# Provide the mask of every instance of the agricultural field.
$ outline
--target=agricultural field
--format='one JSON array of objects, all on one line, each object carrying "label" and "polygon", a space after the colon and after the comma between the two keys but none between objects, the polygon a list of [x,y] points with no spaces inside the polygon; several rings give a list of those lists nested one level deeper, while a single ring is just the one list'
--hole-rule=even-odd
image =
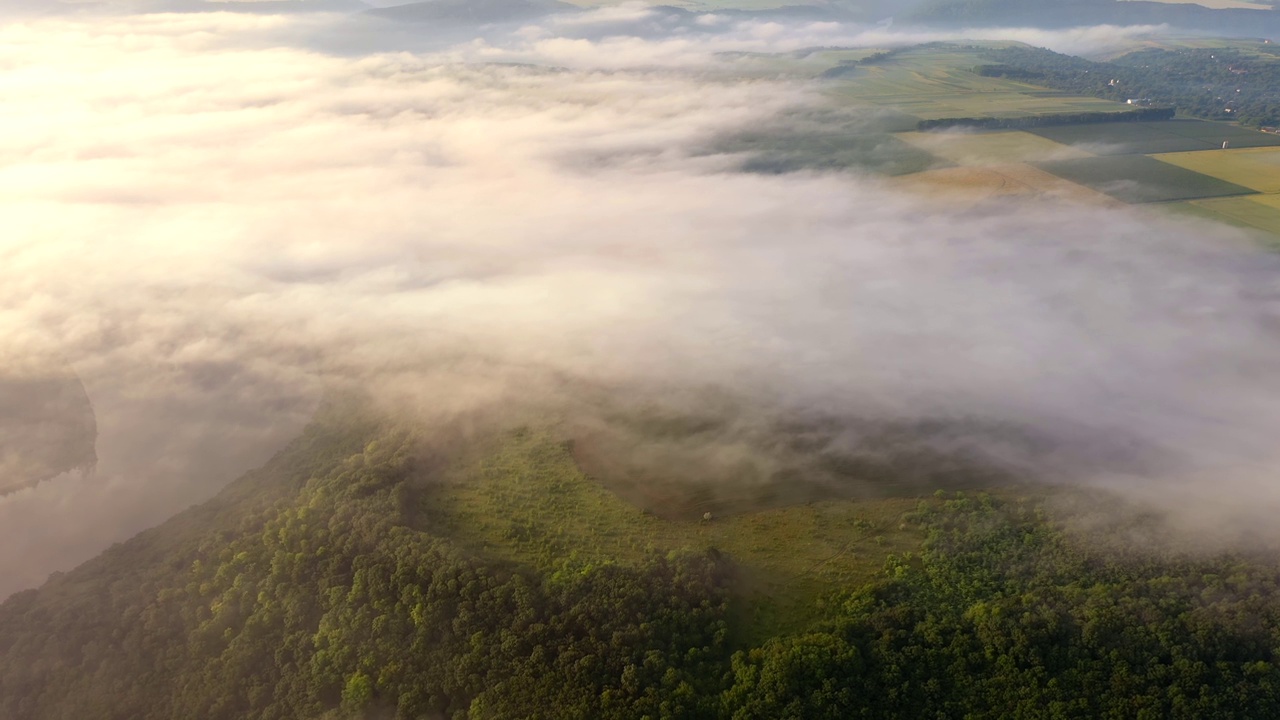
[{"label": "agricultural field", "polygon": [[1119,206],[1124,204],[1105,194],[1059,177],[1028,164],[1015,163],[983,166],[974,165],[940,169],[894,178],[893,185],[902,189],[965,202],[972,202],[1013,196],[1054,199],[1103,206]]},{"label": "agricultural field", "polygon": [[1265,241],[1269,245],[1280,247],[1280,195],[1252,195],[1243,197],[1201,199],[1172,204],[1166,207],[1169,211],[1216,221],[1248,229],[1259,230],[1272,236]]},{"label": "agricultural field", "polygon": [[1280,147],[1248,148],[1182,153],[1160,154],[1153,156],[1158,160],[1206,175],[1249,188],[1262,193],[1280,193]]},{"label": "agricultural field", "polygon": [[1232,148],[1280,146],[1280,136],[1268,134],[1224,123],[1187,119],[1176,119],[1167,121],[1099,123],[1054,126],[1034,129],[1029,131],[1041,137],[1097,155],[1143,155],[1221,149],[1224,140]]},{"label": "agricultural field", "polygon": [[592,563],[639,561],[653,551],[714,548],[731,556],[743,569],[738,591],[751,601],[742,604],[752,627],[764,637],[781,630],[802,627],[817,613],[820,599],[840,589],[857,586],[880,573],[888,556],[918,548],[924,537],[905,519],[922,501],[907,497],[821,501],[720,517],[679,521],[661,518],[624,500],[578,468],[571,451],[548,430],[525,430],[512,433],[452,467],[441,482],[424,486],[418,501],[421,522],[440,528],[472,548],[502,560],[551,570],[567,559]]},{"label": "agricultural field", "polygon": [[995,163],[1020,163],[1081,158],[1091,156],[1087,152],[1058,143],[1028,132],[1016,131],[990,131],[949,130],[936,132],[909,132],[897,134],[898,138],[936,156],[961,166],[988,165]]},{"label": "agricultural field", "polygon": [[[975,46],[932,44],[897,50],[812,50],[776,55],[739,54],[728,58],[750,75],[789,74],[818,79],[833,104],[827,115],[806,116],[719,140],[709,153],[740,153],[744,169],[767,173],[801,170],[867,172],[889,177],[893,186],[962,203],[1016,196],[1050,198],[1101,206],[1140,204],[1280,235],[1280,135],[1264,133],[1231,123],[1191,119],[1082,123],[1018,129],[953,129],[920,132],[915,126],[920,120],[942,118],[1017,118],[1056,113],[1130,111],[1132,106],[1057,92],[1006,77],[987,77],[976,73],[985,49],[1000,47],[999,42]],[[1233,47],[1240,43],[1201,38],[1185,40],[1189,47]]]},{"label": "agricultural field", "polygon": [[1147,203],[1251,194],[1254,190],[1140,155],[1104,156],[1039,163],[1038,167],[1057,176],[1096,190],[1126,203]]},{"label": "agricultural field", "polygon": [[1280,236],[1280,209],[1260,200],[1267,196],[1256,196],[1200,199],[1168,204],[1165,208],[1168,212],[1221,222],[1238,227],[1259,230]]},{"label": "agricultural field", "polygon": [[920,172],[945,163],[926,151],[891,134],[870,132],[863,133],[817,130],[796,130],[780,127],[775,129],[729,137],[719,142],[710,152],[717,153],[740,154],[744,157],[742,167],[745,171],[770,174],[807,170],[855,170],[891,176]]}]

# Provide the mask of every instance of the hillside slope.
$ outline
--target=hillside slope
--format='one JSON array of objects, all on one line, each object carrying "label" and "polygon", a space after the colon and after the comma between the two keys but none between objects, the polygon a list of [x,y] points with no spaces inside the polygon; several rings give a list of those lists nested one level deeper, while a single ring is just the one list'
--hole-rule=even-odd
[{"label": "hillside slope", "polygon": [[[1178,718],[1279,716],[1280,570],[1266,558],[1158,556],[1111,550],[1062,528],[1036,501],[956,494],[923,502],[900,519],[904,532],[928,535],[921,549],[888,558],[879,579],[837,574],[835,585],[813,596],[809,624],[755,637],[742,606],[762,599],[745,585],[754,553],[750,538],[708,536],[731,551],[698,545],[697,532],[667,532],[669,546],[644,545],[629,535],[656,517],[590,531],[594,515],[624,511],[571,486],[578,476],[537,432],[517,431],[457,462],[458,449],[421,431],[330,406],[295,444],[209,501],[0,606],[0,717],[9,718],[598,718],[998,718]],[[536,530],[518,513],[532,505],[559,529]],[[522,487],[555,488],[560,495],[529,497]],[[814,539],[799,535],[789,541],[800,551]]]}]

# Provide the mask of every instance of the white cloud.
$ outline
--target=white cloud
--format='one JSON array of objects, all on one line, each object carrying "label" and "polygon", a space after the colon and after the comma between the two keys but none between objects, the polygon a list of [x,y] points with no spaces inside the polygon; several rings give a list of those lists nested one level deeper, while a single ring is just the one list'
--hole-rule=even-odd
[{"label": "white cloud", "polygon": [[732,21],[723,16],[697,15],[682,32],[656,32],[642,22],[648,15],[635,17],[636,25],[615,24],[605,33],[592,32],[593,26],[606,24],[601,15],[555,17],[544,23],[527,25],[509,35],[510,43],[492,37],[479,46],[481,55],[463,45],[457,49],[459,59],[506,60],[553,63],[575,68],[700,67],[717,62],[717,53],[736,52],[784,53],[819,47],[877,48],[901,47],[930,42],[961,41],[1021,42],[1066,53],[1089,55],[1108,53],[1132,47],[1167,30],[1164,26],[1099,26],[1051,30],[1028,28],[985,28],[969,30],[938,30],[804,21],[794,22],[750,18]]},{"label": "white cloud", "polygon": [[[973,414],[1071,432],[1083,427],[1184,451],[1195,441],[1187,468],[1205,472],[1270,458],[1272,430],[1279,420],[1275,299],[1267,282],[1275,259],[1246,249],[1239,234],[1222,230],[1221,246],[1204,245],[1210,226],[1176,227],[1130,212],[1037,203],[960,212],[886,190],[867,177],[806,174],[766,177],[728,172],[729,160],[692,152],[723,133],[764,125],[781,110],[815,101],[807,86],[764,82],[712,82],[694,73],[634,69],[639,66],[690,64],[725,45],[683,40],[537,40],[520,51],[573,70],[453,64],[472,48],[437,56],[390,53],[339,58],[270,41],[318,21],[219,13],[10,23],[0,28],[0,95],[0,334],[11,357],[69,357],[95,403],[101,435],[96,479],[65,477],[0,501],[0,593],[32,582],[209,494],[237,472],[262,460],[303,422],[326,382],[387,383],[427,411],[448,416],[549,386],[549,376],[682,387],[726,383],[762,402],[887,415]],[[752,24],[732,42],[774,49],[809,40]],[[1250,498],[1275,506],[1275,492]]]}]

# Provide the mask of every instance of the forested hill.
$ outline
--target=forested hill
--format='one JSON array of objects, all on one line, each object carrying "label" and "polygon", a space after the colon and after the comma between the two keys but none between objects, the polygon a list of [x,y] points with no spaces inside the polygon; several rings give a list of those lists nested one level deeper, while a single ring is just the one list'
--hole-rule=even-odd
[{"label": "forested hill", "polygon": [[1145,49],[1129,53],[1108,62],[1095,62],[1038,48],[1018,46],[988,51],[985,55],[996,64],[978,67],[978,72],[988,75],[1001,75],[1052,88],[1116,100],[1136,99],[1176,108],[1181,113],[1209,119],[1233,120],[1255,127],[1280,125],[1280,49],[1269,43],[1253,42],[1225,48]]},{"label": "forested hill", "polygon": [[823,597],[821,619],[809,628],[758,641],[742,631],[740,579],[734,558],[704,546],[617,563],[586,563],[569,554],[546,570],[524,565],[457,541],[451,528],[417,512],[425,489],[446,461],[421,432],[331,410],[305,436],[222,495],[0,606],[0,716],[9,720],[44,718],[342,718],[1280,718],[1278,568],[1238,557],[1153,559],[1085,545],[1054,525],[1036,503],[973,495],[926,499],[907,521],[923,528],[929,538],[921,552],[887,559],[882,579]]}]

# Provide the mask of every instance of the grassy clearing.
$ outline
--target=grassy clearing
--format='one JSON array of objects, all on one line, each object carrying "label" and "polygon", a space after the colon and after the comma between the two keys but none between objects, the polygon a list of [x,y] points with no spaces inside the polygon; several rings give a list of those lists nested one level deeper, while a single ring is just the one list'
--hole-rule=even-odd
[{"label": "grassy clearing", "polygon": [[1252,194],[1251,189],[1188,170],[1144,156],[1108,156],[1038,163],[1037,167],[1069,181],[1094,189],[1126,203],[1145,203]]},{"label": "grassy clearing", "polygon": [[1069,146],[1075,146],[1096,155],[1157,154],[1219,149],[1225,140],[1234,148],[1280,146],[1280,137],[1226,123],[1184,119],[1164,121],[1100,123],[1054,126],[1028,130],[1036,135]]},{"label": "grassy clearing", "polygon": [[1155,155],[1156,159],[1196,172],[1250,188],[1263,193],[1280,193],[1280,148],[1266,147],[1262,148],[1231,149]]},{"label": "grassy clearing", "polygon": [[1030,133],[1018,131],[971,131],[950,130],[937,132],[917,132],[899,133],[897,137],[934,155],[963,166],[980,165],[984,166],[996,163],[1020,163],[1089,157],[1088,153],[1052,141]]},{"label": "grassy clearing", "polygon": [[524,430],[511,434],[449,470],[439,484],[425,485],[420,503],[423,522],[444,527],[451,535],[476,550],[501,559],[546,569],[568,560],[593,563],[635,561],[654,551],[715,548],[730,555],[742,569],[738,591],[753,631],[763,637],[775,632],[801,628],[816,616],[822,598],[836,590],[855,587],[878,575],[888,555],[917,548],[923,537],[903,518],[918,507],[919,498],[819,502],[703,521],[668,521],[636,508],[583,474],[564,443],[547,431]]}]

